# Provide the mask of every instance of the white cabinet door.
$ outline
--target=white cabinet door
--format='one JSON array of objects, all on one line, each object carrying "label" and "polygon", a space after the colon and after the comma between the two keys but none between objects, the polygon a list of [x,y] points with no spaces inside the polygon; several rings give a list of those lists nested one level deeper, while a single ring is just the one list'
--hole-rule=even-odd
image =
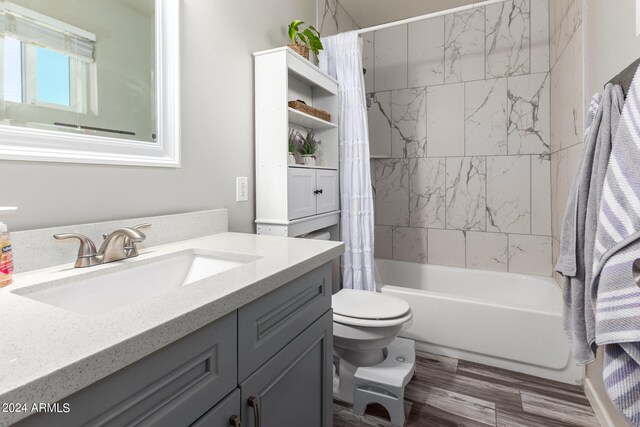
[{"label": "white cabinet door", "polygon": [[319,214],[339,210],[339,184],[338,171],[334,170],[326,170],[318,169],[316,172],[317,176],[316,180],[317,200],[317,206],[316,213]]},{"label": "white cabinet door", "polygon": [[310,216],[316,214],[316,173],[315,169],[293,168],[290,167],[288,179],[289,182],[288,207],[289,220]]}]

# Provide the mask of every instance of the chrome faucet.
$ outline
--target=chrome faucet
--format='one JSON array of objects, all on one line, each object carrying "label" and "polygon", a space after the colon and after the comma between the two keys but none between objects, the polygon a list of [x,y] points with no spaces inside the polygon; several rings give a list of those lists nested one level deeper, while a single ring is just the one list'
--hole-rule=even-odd
[{"label": "chrome faucet", "polygon": [[52,237],[58,240],[74,238],[80,240],[80,245],[75,265],[76,268],[81,268],[108,263],[124,259],[138,256],[138,252],[136,244],[143,241],[147,236],[139,230],[149,228],[151,224],[141,224],[131,228],[123,227],[103,236],[104,240],[97,252],[95,245],[91,239],[81,234],[72,233],[62,234],[57,234]]}]

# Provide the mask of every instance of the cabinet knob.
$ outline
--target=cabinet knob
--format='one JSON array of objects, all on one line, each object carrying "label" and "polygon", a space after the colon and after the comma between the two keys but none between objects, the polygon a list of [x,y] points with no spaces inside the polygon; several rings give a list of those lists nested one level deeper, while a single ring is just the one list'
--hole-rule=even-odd
[{"label": "cabinet knob", "polygon": [[317,189],[319,190],[316,190],[315,189],[314,194],[318,195],[316,194],[322,194],[323,192],[323,190],[321,189]]},{"label": "cabinet knob", "polygon": [[241,427],[241,419],[240,417],[236,415],[232,415],[229,420],[230,424],[230,426],[235,427]]}]

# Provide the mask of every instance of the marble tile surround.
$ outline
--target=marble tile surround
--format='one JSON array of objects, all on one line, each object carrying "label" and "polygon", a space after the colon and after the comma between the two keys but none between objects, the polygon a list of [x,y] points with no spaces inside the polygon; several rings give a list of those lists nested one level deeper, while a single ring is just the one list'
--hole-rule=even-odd
[{"label": "marble tile surround", "polygon": [[485,35],[486,77],[501,77],[526,74],[530,73],[531,68],[530,57],[530,0],[513,0],[487,6],[485,14],[486,28]]},{"label": "marble tile surround", "polygon": [[445,173],[446,167],[446,160],[443,158],[413,158],[409,160],[409,222],[412,227],[439,228],[445,228],[446,177]]},{"label": "marble tile surround", "polygon": [[582,72],[582,42],[580,37],[573,37],[565,48],[561,56],[557,61],[550,74],[551,96],[551,102],[555,109],[550,121],[551,145],[551,152],[556,152],[582,142],[584,122],[584,113],[585,107],[583,103],[582,90],[583,77]]},{"label": "marble tile surround", "polygon": [[[550,124],[551,138],[551,189],[552,265],[558,259],[561,230],[568,194],[582,155],[582,140],[585,103],[591,101],[583,97],[582,88],[584,80],[582,62],[582,2],[578,0],[555,0],[549,3],[550,61],[551,68],[550,75],[552,115]],[[564,281],[558,273],[553,276],[560,285]]]},{"label": "marble tile surround", "polygon": [[444,54],[445,72],[445,83],[454,83],[473,80],[485,79],[485,8],[480,8],[444,16],[445,24]]},{"label": "marble tile surround", "polygon": [[367,70],[365,85],[374,100],[368,116],[376,202],[376,257],[497,271],[551,275],[552,250],[551,151],[551,79],[549,75],[549,0],[510,0],[502,3],[377,32],[365,38],[364,58]]},{"label": "marble tile surround", "polygon": [[426,157],[426,151],[427,131],[426,96],[427,92],[425,87],[417,88],[397,90],[391,92],[391,110],[392,132],[391,138],[392,153],[392,157],[404,158],[409,157]]},{"label": "marble tile surround", "polygon": [[482,231],[486,230],[486,168],[486,158],[480,157],[451,157],[446,159],[446,225],[448,229],[471,230]]},{"label": "marble tile surround", "polygon": [[408,55],[410,59],[408,65],[408,83],[409,87],[431,86],[432,85],[444,84],[444,16],[417,22],[408,25]]},{"label": "marble tile surround", "polygon": [[387,159],[376,161],[374,172],[375,176],[374,180],[375,194],[375,219],[376,225],[409,226],[409,159]]},{"label": "marble tile surround", "polygon": [[527,234],[531,233],[531,184],[530,180],[531,174],[531,161],[529,156],[501,156],[487,158],[487,203],[486,207],[487,223],[486,231]]},{"label": "marble tile surround", "polygon": [[551,69],[554,66],[575,34],[579,34],[578,30],[582,22],[582,0],[553,0],[549,2],[549,31],[550,49],[549,53]]},{"label": "marble tile surround", "polygon": [[329,36],[348,31],[355,30],[360,28],[356,22],[351,17],[341,3],[337,0],[317,0],[317,6],[318,28],[322,36]]},{"label": "marble tile surround", "polygon": [[507,78],[491,79],[465,83],[465,143],[464,152],[468,155],[506,155],[508,151],[507,129],[508,123],[506,119],[508,103],[507,94]]}]

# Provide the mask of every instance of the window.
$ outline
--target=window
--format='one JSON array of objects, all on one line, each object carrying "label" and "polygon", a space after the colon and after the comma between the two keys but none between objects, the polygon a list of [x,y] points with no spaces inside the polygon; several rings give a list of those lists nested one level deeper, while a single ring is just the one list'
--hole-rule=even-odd
[{"label": "window", "polygon": [[70,82],[71,78],[70,71],[70,58],[66,55],[55,52],[41,47],[36,47],[36,72],[37,92],[36,99],[40,102],[64,106],[71,106]]},{"label": "window", "polygon": [[4,90],[5,100],[10,102],[23,103],[23,78],[22,43],[15,39],[10,37],[5,37],[4,44]]},{"label": "window", "polygon": [[91,84],[89,73],[89,65],[70,56],[44,47],[40,47],[6,36],[4,40],[4,85],[5,101],[66,110],[82,113],[87,113],[89,101],[87,84]]},{"label": "window", "polygon": [[[6,9],[2,17],[5,25],[4,44],[4,85],[5,101],[83,113],[87,113],[89,103],[88,94],[97,95],[96,90],[89,90],[90,80],[90,67],[95,66],[94,59],[95,35],[57,20],[22,7],[10,3],[5,5]],[[91,105],[98,105],[93,99]]]}]

